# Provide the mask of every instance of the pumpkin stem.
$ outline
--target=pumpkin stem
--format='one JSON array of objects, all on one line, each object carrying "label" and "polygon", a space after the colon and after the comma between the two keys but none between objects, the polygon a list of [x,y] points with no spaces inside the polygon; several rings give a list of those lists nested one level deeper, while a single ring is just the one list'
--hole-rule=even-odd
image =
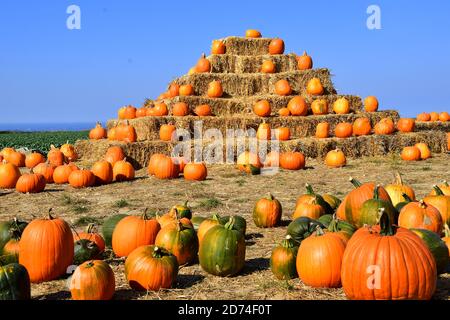
[{"label": "pumpkin stem", "polygon": [[316,236],[323,236],[325,234],[322,228],[318,225],[316,227]]},{"label": "pumpkin stem", "polygon": [[188,207],[188,201],[190,200],[186,200],[184,203],[184,206],[187,207]]},{"label": "pumpkin stem", "polygon": [[440,187],[436,185],[433,185],[433,188],[436,193],[436,195],[440,196],[444,195],[444,194]]},{"label": "pumpkin stem", "polygon": [[272,200],[270,201],[274,200],[274,199],[273,195],[269,192],[266,199],[268,200]]},{"label": "pumpkin stem", "polygon": [[149,220],[147,213],[148,211],[148,207],[144,209],[144,213],[142,215],[142,219],[145,220]]},{"label": "pumpkin stem", "polygon": [[217,221],[221,220],[220,219],[220,216],[216,213],[213,214],[211,219]]},{"label": "pumpkin stem", "polygon": [[379,198],[379,190],[380,186],[379,184],[375,186],[374,191],[373,199],[378,200]]},{"label": "pumpkin stem", "polygon": [[444,179],[443,184],[444,186],[449,187],[449,185],[447,181],[445,180]]},{"label": "pumpkin stem", "polygon": [[89,223],[86,229],[86,233],[95,233],[95,227],[96,227],[95,223]]},{"label": "pumpkin stem", "polygon": [[349,178],[350,183],[352,183],[353,184],[355,188],[361,187],[362,186],[361,182],[357,180],[352,177]]},{"label": "pumpkin stem", "polygon": [[337,232],[339,231],[338,226],[338,221],[336,217],[336,214],[333,214],[333,217],[327,229],[328,231],[333,232]]},{"label": "pumpkin stem", "polygon": [[413,201],[406,193],[402,193],[402,197],[404,198],[406,202],[413,202]]},{"label": "pumpkin stem", "polygon": [[155,258],[160,258],[164,255],[162,255],[162,251],[161,248],[157,247],[159,246],[154,246],[152,256]]},{"label": "pumpkin stem", "polygon": [[53,208],[50,208],[48,211],[48,220],[53,220],[54,218],[51,214],[51,213],[53,210]]},{"label": "pumpkin stem", "polygon": [[305,184],[305,185],[307,192],[308,195],[315,195],[315,193],[312,186],[308,183]]},{"label": "pumpkin stem", "polygon": [[228,219],[230,220],[225,224],[225,228],[229,230],[232,230],[235,222],[235,220],[234,216],[232,216]]},{"label": "pumpkin stem", "polygon": [[424,209],[427,207],[426,203],[422,200],[420,200],[419,203],[421,208]]},{"label": "pumpkin stem", "polygon": [[91,260],[89,261],[85,264],[85,268],[90,268],[94,266],[94,262],[95,261]]},{"label": "pumpkin stem", "polygon": [[286,235],[285,239],[281,242],[281,246],[285,248],[294,248],[295,246],[295,244],[290,235]]},{"label": "pumpkin stem", "polygon": [[391,236],[395,234],[395,229],[393,225],[389,215],[386,211],[385,208],[380,208],[379,211],[380,218],[379,222],[380,226],[381,229],[380,234],[384,236]]}]

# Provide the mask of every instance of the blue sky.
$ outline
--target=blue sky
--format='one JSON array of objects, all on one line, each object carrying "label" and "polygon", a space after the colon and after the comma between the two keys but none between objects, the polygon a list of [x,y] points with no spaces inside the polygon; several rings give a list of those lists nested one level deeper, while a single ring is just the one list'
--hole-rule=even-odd
[{"label": "blue sky", "polygon": [[[39,0],[35,1],[5,0],[0,3],[0,93],[1,123],[14,122],[77,122],[103,120],[115,117],[117,108],[125,104],[140,105],[146,97],[155,98],[172,79],[185,73],[196,61],[202,52],[208,52],[213,39],[233,35],[242,35],[248,27],[258,29],[267,37],[282,37],[286,43],[286,51],[300,53],[305,50],[314,57],[315,67],[329,67],[334,75],[333,80],[339,92],[363,96],[378,95],[382,109],[396,108],[405,116],[413,116],[424,110],[449,111],[450,91],[450,1],[427,1],[426,5],[411,1],[320,1],[173,1]],[[366,26],[366,9],[372,3],[381,7],[382,30],[369,30]],[[81,7],[81,30],[66,29],[67,6],[75,4]]]}]

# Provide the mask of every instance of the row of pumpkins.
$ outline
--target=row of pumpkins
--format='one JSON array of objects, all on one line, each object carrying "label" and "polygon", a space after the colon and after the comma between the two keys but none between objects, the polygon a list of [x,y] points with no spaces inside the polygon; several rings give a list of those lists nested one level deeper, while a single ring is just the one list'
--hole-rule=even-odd
[{"label": "row of pumpkins", "polygon": [[[449,265],[450,229],[450,186],[446,183],[434,187],[432,192],[421,201],[416,201],[414,190],[403,182],[399,174],[395,182],[385,187],[371,183],[363,183],[350,179],[355,188],[341,200],[330,194],[319,195],[307,184],[307,192],[298,198],[292,222],[288,226],[285,239],[273,249],[270,261],[271,270],[277,279],[287,280],[299,276],[303,283],[313,287],[332,288],[342,286],[349,299],[430,299],[436,288],[437,275],[446,271]],[[208,217],[193,216],[190,208],[186,204],[174,206],[167,214],[153,218],[145,212],[139,216],[121,214],[110,217],[102,226],[102,237],[90,225],[86,233],[73,233],[69,225],[62,219],[53,217],[50,212],[45,219],[35,219],[29,224],[16,220],[0,224],[1,260],[9,264],[0,269],[12,279],[2,289],[0,296],[6,299],[25,299],[30,297],[30,282],[37,283],[57,279],[66,274],[72,264],[78,265],[70,280],[69,288],[73,299],[111,299],[115,288],[113,271],[105,261],[98,260],[106,246],[111,246],[115,256],[125,257],[125,274],[130,287],[136,290],[157,290],[171,287],[176,281],[179,266],[194,263],[197,258],[203,270],[213,275],[225,277],[237,275],[245,265],[245,245],[246,220],[239,216],[220,217],[216,215]],[[282,204],[270,194],[255,203],[252,217],[256,227],[271,228],[279,226],[282,218]],[[369,286],[368,277],[379,277],[379,286]]]}]

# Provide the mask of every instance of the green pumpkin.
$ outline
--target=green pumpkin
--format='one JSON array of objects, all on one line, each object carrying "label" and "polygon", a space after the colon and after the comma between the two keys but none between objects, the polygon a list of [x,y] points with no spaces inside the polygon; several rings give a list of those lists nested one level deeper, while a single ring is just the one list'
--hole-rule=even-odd
[{"label": "green pumpkin", "polygon": [[217,225],[208,230],[204,237],[200,246],[199,255],[199,261],[202,268],[209,273],[218,276],[231,276],[235,275],[241,271],[245,264],[245,255],[246,247],[243,233],[234,228],[235,219],[234,215],[225,225]]},{"label": "green pumpkin", "polygon": [[343,232],[348,233],[350,237],[356,230],[356,228],[348,222],[338,219],[333,215],[325,215],[320,217],[317,221],[321,222],[326,228],[332,232]]},{"label": "green pumpkin", "polygon": [[317,228],[318,225],[322,228],[326,227],[320,222],[312,219],[308,217],[299,217],[291,222],[288,226],[287,231],[287,235],[290,235],[295,244],[299,245],[303,240],[311,235]]},{"label": "green pumpkin", "polygon": [[113,216],[112,216],[104,221],[102,227],[102,234],[105,241],[106,246],[111,247],[112,245],[112,235],[115,228],[118,222],[129,215],[125,214],[117,214]]},{"label": "green pumpkin", "polygon": [[192,217],[192,213],[190,207],[187,206],[188,201],[185,201],[185,203],[181,205],[176,205],[175,208],[177,210],[177,214],[178,218],[186,218],[191,219]]},{"label": "green pumpkin", "polygon": [[320,195],[314,192],[312,186],[307,183],[305,186],[306,186],[307,193],[305,194],[315,196],[316,203],[322,207],[325,211],[325,214],[333,214],[334,212],[334,210],[327,201],[325,201],[323,197]]},{"label": "green pumpkin", "polygon": [[369,225],[372,226],[378,224],[380,218],[379,215],[379,210],[384,207],[386,214],[389,214],[390,221],[394,221],[394,225],[396,222],[396,215],[397,217],[396,211],[392,204],[388,201],[379,198],[379,185],[374,188],[374,194],[373,198],[365,201],[361,207],[360,216],[357,226],[359,228],[365,225]]},{"label": "green pumpkin", "polygon": [[333,210],[336,210],[338,208],[342,201],[340,199],[333,195],[329,194],[323,194],[322,197],[330,206]]},{"label": "green pumpkin", "polygon": [[30,283],[29,275],[26,269],[23,265],[16,263],[12,263],[0,267],[0,300],[26,300],[30,299],[31,294]]},{"label": "green pumpkin", "polygon": [[[234,230],[238,230],[239,231],[245,236],[246,232],[246,221],[243,217],[236,215],[232,217],[234,218],[233,228]],[[231,217],[229,216],[219,217],[219,222],[223,225],[227,224],[229,221]]]},{"label": "green pumpkin", "polygon": [[79,265],[86,261],[94,259],[98,257],[100,253],[100,250],[98,246],[94,242],[87,239],[83,239],[76,241],[74,247],[74,263],[75,265]]},{"label": "green pumpkin", "polygon": [[290,235],[287,235],[280,245],[274,248],[270,260],[270,266],[273,273],[277,279],[282,280],[287,280],[292,279],[297,277],[298,275],[296,268],[296,260],[298,249],[299,248],[292,239]]},{"label": "green pumpkin", "polygon": [[423,229],[409,229],[418,235],[425,243],[430,250],[432,254],[435,259],[438,274],[445,273],[449,265],[450,261],[449,254],[449,250],[444,241],[435,233],[431,231]]},{"label": "green pumpkin", "polygon": [[193,216],[191,219],[191,223],[193,224],[195,232],[196,231],[197,231],[200,225],[203,221],[207,219],[206,217],[197,216]]},{"label": "green pumpkin", "polygon": [[19,238],[20,236],[27,225],[27,222],[21,221],[16,218],[12,219],[14,220],[0,222],[0,251],[2,250],[5,245],[11,238],[14,232],[18,234]]}]

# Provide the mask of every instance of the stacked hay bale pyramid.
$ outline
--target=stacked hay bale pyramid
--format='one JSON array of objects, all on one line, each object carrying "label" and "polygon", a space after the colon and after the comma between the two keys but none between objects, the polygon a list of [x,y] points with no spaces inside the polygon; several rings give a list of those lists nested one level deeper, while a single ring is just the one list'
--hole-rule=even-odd
[{"label": "stacked hay bale pyramid", "polygon": [[[433,152],[447,152],[447,127],[431,127],[427,124],[417,123],[414,133],[396,133],[389,135],[377,135],[355,136],[343,139],[333,137],[334,127],[341,122],[353,122],[356,118],[365,117],[371,120],[372,127],[383,118],[390,117],[395,123],[399,118],[398,112],[393,110],[370,112],[365,112],[362,99],[358,96],[337,94],[332,82],[330,71],[323,68],[319,69],[299,70],[296,54],[269,54],[269,45],[272,39],[267,38],[229,37],[221,40],[225,45],[227,51],[223,54],[213,54],[207,57],[211,65],[210,73],[190,73],[174,80],[179,85],[191,84],[194,89],[194,95],[187,96],[163,97],[169,111],[167,116],[145,116],[128,121],[136,129],[137,141],[133,143],[124,143],[106,140],[90,141],[77,141],[76,148],[82,158],[94,161],[100,159],[111,145],[120,145],[130,160],[138,167],[146,166],[152,153],[170,154],[176,142],[167,142],[159,140],[159,130],[161,125],[170,123],[193,132],[196,121],[203,120],[202,127],[203,132],[211,128],[218,128],[226,138],[226,129],[256,129],[263,121],[270,124],[271,128],[288,127],[291,132],[291,140],[280,142],[280,150],[285,151],[302,151],[306,157],[321,158],[329,151],[339,147],[350,158],[383,155],[390,153],[399,153],[403,147],[425,141]],[[302,96],[310,106],[312,101],[319,98],[327,100],[329,109],[327,115],[312,115],[311,110],[307,116],[279,116],[277,111],[287,106],[289,101],[296,95]],[[271,106],[271,116],[265,118],[257,116],[253,111],[254,104],[263,99],[269,101]],[[324,89],[323,95],[311,96],[306,92],[307,82],[314,77],[320,79]],[[350,102],[350,114],[335,114],[332,108],[334,101],[344,96]],[[321,122],[328,122],[330,126],[331,138],[319,139],[315,137],[316,125]],[[292,90],[291,95],[285,96],[276,95],[275,84],[280,79],[288,80]],[[213,81],[219,81],[223,89],[222,97],[210,98],[206,95],[209,83]],[[179,102],[184,102],[189,106],[191,113],[185,116],[172,116],[172,107]],[[205,103],[211,107],[212,115],[201,117],[193,115],[194,108]],[[276,73],[261,73],[261,65],[266,60],[271,60],[276,68]],[[109,130],[117,125],[120,120],[110,120],[107,124]],[[151,108],[157,101],[147,100],[144,105]]]}]

